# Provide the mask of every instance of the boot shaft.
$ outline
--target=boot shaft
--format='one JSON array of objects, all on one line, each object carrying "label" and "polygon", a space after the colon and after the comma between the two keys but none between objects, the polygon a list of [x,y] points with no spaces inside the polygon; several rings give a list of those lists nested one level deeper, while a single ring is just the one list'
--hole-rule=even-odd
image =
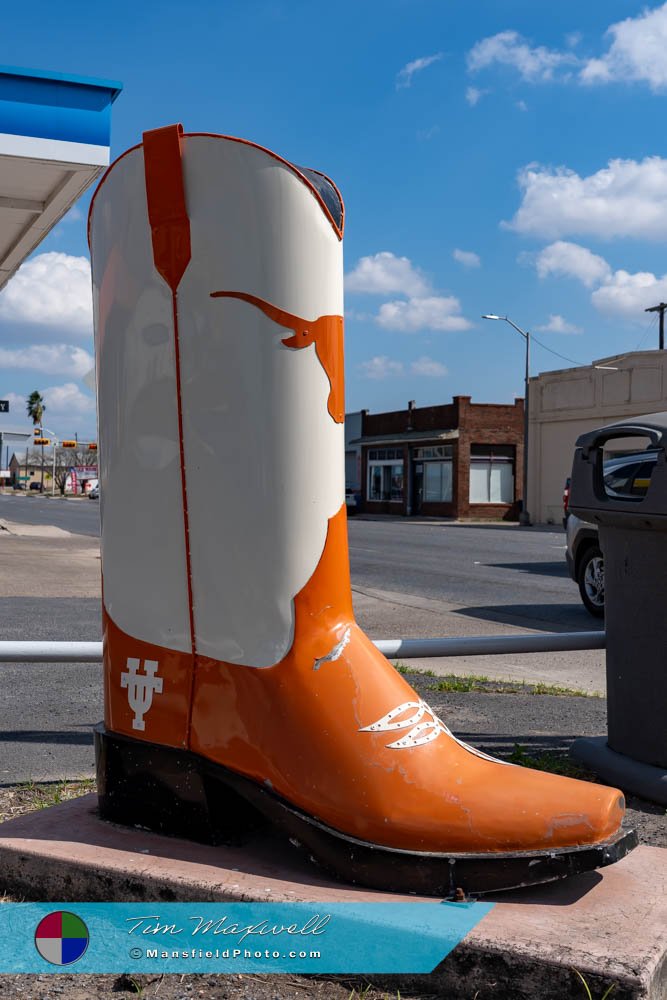
[{"label": "boot shaft", "polygon": [[[319,175],[305,174],[262,148],[222,136],[173,134],[157,151],[149,133],[143,143],[117,160],[98,189],[92,206],[90,230],[96,312],[104,606],[113,626],[128,636],[166,650],[263,668],[282,660],[291,647],[294,631],[294,599],[312,576],[324,549],[329,522],[345,502],[342,385],[342,207],[334,187]],[[184,209],[178,219],[179,177]]]}]

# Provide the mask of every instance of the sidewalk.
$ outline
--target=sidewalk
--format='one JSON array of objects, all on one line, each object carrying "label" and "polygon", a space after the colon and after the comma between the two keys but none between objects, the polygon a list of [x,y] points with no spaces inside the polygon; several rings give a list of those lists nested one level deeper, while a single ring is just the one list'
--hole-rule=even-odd
[{"label": "sidewalk", "polygon": [[[355,613],[360,626],[374,639],[525,634],[534,630],[498,622],[470,617],[463,606],[400,593],[353,587],[353,598]],[[430,670],[439,675],[455,673],[460,676],[483,675],[494,679],[544,683],[566,687],[592,694],[604,695],[606,691],[605,662],[604,649],[572,652],[444,657],[404,660],[409,667]],[[591,632],[596,627],[592,621]]]}]

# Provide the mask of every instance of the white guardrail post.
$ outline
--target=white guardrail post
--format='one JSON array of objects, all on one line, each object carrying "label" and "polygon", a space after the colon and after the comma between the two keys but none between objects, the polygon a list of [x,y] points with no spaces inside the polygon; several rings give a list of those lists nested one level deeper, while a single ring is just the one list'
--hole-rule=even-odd
[{"label": "white guardrail post", "polygon": [[[494,655],[605,649],[606,637],[604,631],[568,633],[537,633],[506,635],[376,640],[373,644],[388,658],[405,658],[442,657],[472,655]],[[36,641],[0,641],[0,663],[39,662],[86,663],[102,661],[102,642]]]}]

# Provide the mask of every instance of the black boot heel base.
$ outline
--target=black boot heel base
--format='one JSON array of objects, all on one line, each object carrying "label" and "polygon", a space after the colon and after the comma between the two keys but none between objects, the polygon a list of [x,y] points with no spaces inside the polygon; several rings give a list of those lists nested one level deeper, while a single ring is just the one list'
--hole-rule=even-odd
[{"label": "black boot heel base", "polygon": [[103,819],[123,825],[145,827],[157,832],[210,844],[243,844],[252,833],[266,825],[278,830],[341,881],[386,891],[451,898],[465,898],[552,881],[611,865],[637,846],[636,832],[623,830],[606,842],[581,847],[559,848],[540,852],[472,853],[442,854],[395,849],[362,841],[336,830],[301,811],[266,787],[188,751],[159,746],[106,731],[102,723],[94,728],[100,814]]}]

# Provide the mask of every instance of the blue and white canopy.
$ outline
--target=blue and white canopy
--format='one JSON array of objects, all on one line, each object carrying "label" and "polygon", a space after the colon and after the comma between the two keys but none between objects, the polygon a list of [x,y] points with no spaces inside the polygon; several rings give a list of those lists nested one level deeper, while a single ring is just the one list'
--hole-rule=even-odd
[{"label": "blue and white canopy", "polygon": [[42,71],[0,66],[0,289],[4,286],[25,259],[110,162],[111,106],[123,86],[116,82]]}]

